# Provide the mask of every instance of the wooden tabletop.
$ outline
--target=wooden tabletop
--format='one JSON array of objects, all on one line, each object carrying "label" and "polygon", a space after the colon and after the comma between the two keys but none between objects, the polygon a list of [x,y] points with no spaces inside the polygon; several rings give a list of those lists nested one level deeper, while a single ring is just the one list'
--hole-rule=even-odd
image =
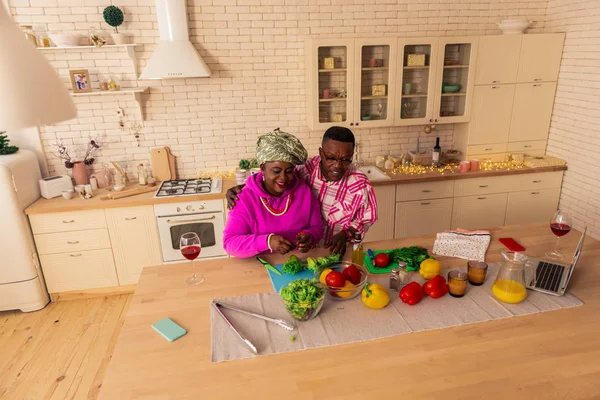
[{"label": "wooden tabletop", "polygon": [[[600,337],[598,333],[600,309],[600,243],[587,237],[579,263],[569,286],[569,291],[586,303],[579,307],[342,345],[213,364],[210,360],[211,343],[210,332],[209,301],[213,298],[273,291],[266,271],[256,260],[226,259],[198,262],[199,269],[206,277],[205,283],[196,287],[188,287],[184,281],[191,271],[189,263],[145,268],[134,295],[100,393],[101,399],[331,399],[454,398],[469,399],[492,398],[570,398],[597,398],[600,394]],[[554,245],[555,239],[546,223],[493,229],[487,259],[491,262],[499,260],[500,237],[513,237],[527,248],[528,256],[541,256]],[[151,324],[165,317],[171,317],[187,329],[189,334],[170,344],[151,329]],[[421,245],[431,250],[435,235],[369,243],[369,248],[380,249],[411,245]],[[570,259],[580,235],[575,230],[561,239],[564,251]],[[438,257],[445,268],[464,266],[463,260]],[[280,256],[271,258],[272,263],[282,260]]]}]

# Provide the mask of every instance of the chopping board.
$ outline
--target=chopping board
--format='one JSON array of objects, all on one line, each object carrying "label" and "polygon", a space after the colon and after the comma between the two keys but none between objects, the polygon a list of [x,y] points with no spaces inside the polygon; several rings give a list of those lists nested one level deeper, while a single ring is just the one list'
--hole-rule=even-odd
[{"label": "chopping board", "polygon": [[293,275],[291,274],[287,274],[282,272],[283,264],[272,265],[283,274],[280,276],[268,269],[266,269],[268,273],[275,292],[279,292],[281,288],[285,286],[290,282],[299,279],[310,279],[314,278],[314,272],[309,270],[305,270],[297,273]]},{"label": "chopping board", "polygon": [[[167,147],[163,147],[150,150],[152,168],[154,173],[155,180],[162,182],[170,180],[175,179],[175,177],[171,172],[171,161],[169,157],[170,151]],[[174,163],[174,159],[172,155],[170,157],[173,158],[173,165]]]},{"label": "chopping board", "polygon": [[[375,267],[372,262],[369,256],[365,253],[364,261],[364,265],[368,272],[372,274],[381,274],[390,273],[392,268],[397,268],[397,263],[390,262],[388,266],[383,268]],[[375,257],[377,254],[384,253],[389,254],[394,250],[374,250],[373,253]]]},{"label": "chopping board", "polygon": [[169,147],[164,147],[166,150],[169,164],[169,168],[171,176],[171,179],[177,179],[176,169],[175,164],[175,156],[173,156],[171,152]]}]

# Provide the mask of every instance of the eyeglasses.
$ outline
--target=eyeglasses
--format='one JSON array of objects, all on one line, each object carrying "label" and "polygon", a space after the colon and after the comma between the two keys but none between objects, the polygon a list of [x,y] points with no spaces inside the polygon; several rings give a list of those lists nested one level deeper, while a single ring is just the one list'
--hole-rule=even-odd
[{"label": "eyeglasses", "polygon": [[323,151],[322,155],[324,160],[329,163],[340,163],[343,165],[347,166],[351,164],[352,162],[352,158],[344,158],[340,159],[326,155]]}]

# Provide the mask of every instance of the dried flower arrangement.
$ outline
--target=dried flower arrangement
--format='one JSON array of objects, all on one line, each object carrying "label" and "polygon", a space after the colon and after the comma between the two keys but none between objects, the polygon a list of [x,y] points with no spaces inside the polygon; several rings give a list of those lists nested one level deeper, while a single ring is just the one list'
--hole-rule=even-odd
[{"label": "dried flower arrangement", "polygon": [[[89,135],[89,141],[82,153],[81,149],[76,146],[70,147],[64,144],[63,140],[59,138],[53,145],[58,151],[53,155],[63,160],[65,167],[69,169],[73,167],[74,162],[83,161],[88,166],[92,165],[95,160],[94,155],[95,151],[101,147],[102,141],[100,136],[93,136]],[[82,154],[82,157],[77,155]]]}]

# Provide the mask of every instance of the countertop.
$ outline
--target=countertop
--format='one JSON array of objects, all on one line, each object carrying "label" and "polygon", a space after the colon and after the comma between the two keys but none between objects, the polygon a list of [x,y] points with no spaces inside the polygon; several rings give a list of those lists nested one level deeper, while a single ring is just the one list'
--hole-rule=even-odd
[{"label": "countertop", "polygon": [[[214,298],[273,291],[265,268],[253,259],[208,260],[199,262],[196,268],[207,278],[202,285],[190,287],[183,281],[192,271],[189,263],[145,268],[133,296],[101,388],[101,399],[287,399],[389,399],[398,397],[428,399],[453,398],[478,399],[484,395],[488,399],[523,398],[596,398],[600,393],[600,337],[597,333],[600,308],[600,242],[587,237],[580,260],[569,286],[569,292],[585,302],[583,306],[354,343],[213,364],[210,360],[211,338],[209,301]],[[513,237],[527,248],[527,255],[540,256],[553,247],[555,239],[546,223],[492,229],[492,241],[486,258],[490,262],[499,261],[500,237]],[[188,335],[170,344],[151,329],[151,324],[168,316],[188,329]],[[369,243],[369,248],[380,249],[420,244],[431,251],[435,235]],[[580,235],[574,231],[562,238],[562,248],[570,258]],[[437,257],[445,268],[465,265],[465,260]],[[269,258],[272,263],[282,259],[278,256]],[[324,249],[315,249],[316,255]]]},{"label": "countertop", "polygon": [[[65,200],[61,197],[48,200],[43,198],[39,199],[24,211],[29,215],[35,214],[65,212],[98,209],[125,207],[194,201],[225,199],[225,193],[227,189],[236,185],[234,178],[224,178],[223,183],[223,192],[218,194],[161,198],[154,198],[154,191],[117,200],[100,200],[101,195],[108,193],[104,190],[97,190],[93,198],[86,200],[75,197],[70,200]],[[373,186],[395,185],[401,183],[413,183],[474,178],[524,174],[540,172],[566,171],[567,166],[555,166],[553,167],[541,167],[535,168],[525,167],[518,169],[491,171],[479,171],[462,173],[446,171],[443,175],[436,171],[429,171],[424,174],[415,175],[386,173],[392,179],[371,181]],[[130,189],[136,187],[133,185],[125,189]]]}]

